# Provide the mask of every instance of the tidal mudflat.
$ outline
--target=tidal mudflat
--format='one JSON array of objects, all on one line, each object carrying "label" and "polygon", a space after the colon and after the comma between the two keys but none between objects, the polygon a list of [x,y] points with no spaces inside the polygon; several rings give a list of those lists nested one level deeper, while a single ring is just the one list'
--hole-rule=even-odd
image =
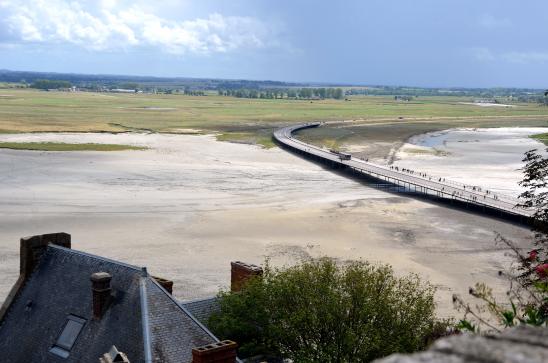
[{"label": "tidal mudflat", "polygon": [[534,149],[544,152],[545,146],[540,142],[528,136],[548,132],[548,128],[525,128],[511,127],[509,128],[480,128],[476,129],[464,128],[429,133],[412,137],[398,152],[394,164],[404,167],[443,177],[466,184],[489,187],[492,191],[517,197],[523,189],[517,184],[522,178],[522,173],[519,169],[523,167],[522,159],[526,151]]},{"label": "tidal mudflat", "polygon": [[[149,148],[140,151],[86,152],[55,152],[0,150],[0,273],[5,277],[0,283],[0,301],[6,294],[18,275],[18,240],[21,236],[60,231],[72,233],[73,248],[147,267],[151,273],[175,280],[174,294],[182,300],[209,296],[229,284],[231,260],[261,263],[268,257],[273,265],[292,263],[310,256],[328,256],[340,259],[361,259],[392,264],[398,273],[416,272],[439,287],[440,312],[446,315],[452,314],[451,293],[466,294],[469,286],[478,281],[488,282],[501,293],[505,284],[496,275],[510,260],[503,248],[494,244],[494,232],[499,232],[526,248],[532,243],[529,230],[520,226],[376,189],[328,170],[277,148],[267,150],[256,146],[219,142],[212,136],[153,134],[46,134],[0,135],[0,141],[19,142],[72,142],[122,144]],[[467,166],[452,162],[451,171],[464,170]],[[512,163],[506,170],[514,170],[516,166]]]}]

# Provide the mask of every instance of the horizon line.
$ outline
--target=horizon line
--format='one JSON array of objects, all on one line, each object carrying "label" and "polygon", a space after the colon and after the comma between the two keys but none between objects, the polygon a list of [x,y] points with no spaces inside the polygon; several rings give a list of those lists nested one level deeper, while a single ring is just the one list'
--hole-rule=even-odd
[{"label": "horizon line", "polygon": [[59,72],[55,71],[16,70],[0,68],[0,73],[29,73],[44,74],[63,75],[105,77],[142,78],[146,78],[158,80],[205,80],[228,81],[270,82],[283,83],[296,86],[303,85],[311,86],[346,87],[393,87],[397,88],[438,89],[456,90],[467,89],[481,90],[482,89],[490,90],[497,89],[509,89],[532,90],[545,92],[546,88],[542,88],[515,86],[491,86],[487,87],[467,86],[426,86],[383,84],[352,83],[344,82],[308,81],[288,81],[268,79],[236,78],[208,77],[169,76],[142,75],[130,74],[102,73]]}]

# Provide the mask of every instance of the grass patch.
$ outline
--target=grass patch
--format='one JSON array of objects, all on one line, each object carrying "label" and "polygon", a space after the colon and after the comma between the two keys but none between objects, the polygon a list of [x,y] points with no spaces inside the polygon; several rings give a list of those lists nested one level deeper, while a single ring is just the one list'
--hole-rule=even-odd
[{"label": "grass patch", "polygon": [[541,133],[539,134],[531,135],[530,137],[539,141],[543,143],[548,146],[548,133]]},{"label": "grass patch", "polygon": [[[548,107],[525,103],[511,103],[517,107],[480,107],[465,103],[474,101],[469,97],[421,97],[411,102],[399,102],[388,96],[351,96],[352,102],[337,100],[243,99],[213,95],[203,96],[98,93],[88,92],[42,92],[30,89],[2,89],[0,100],[0,133],[15,132],[143,132],[188,133],[191,129],[203,134],[221,134],[218,140],[262,145],[266,147],[274,146],[271,140],[272,131],[284,125],[313,120],[361,120],[356,123],[303,131],[301,136],[309,141],[344,149],[345,144],[381,142],[403,142],[412,135],[457,127],[548,126]],[[371,157],[386,155],[391,146],[372,152]]]},{"label": "grass patch", "polygon": [[107,144],[85,143],[68,143],[46,142],[0,142],[0,148],[18,150],[54,151],[112,151],[135,150],[144,150],[148,148],[142,147],[118,144]]},{"label": "grass patch", "polygon": [[224,141],[228,142],[248,144],[259,145],[267,149],[272,148],[276,146],[270,134],[257,133],[249,132],[225,132],[216,136],[217,141]]},{"label": "grass patch", "polygon": [[448,156],[449,154],[448,152],[432,148],[428,149],[411,148],[407,148],[403,150],[402,151],[409,154],[418,155],[425,155],[444,156]]},{"label": "grass patch", "polygon": [[462,118],[505,117],[548,117],[548,108],[532,104],[519,104],[511,108],[498,107],[494,108],[463,104],[471,98],[461,97],[421,97],[420,101],[405,103],[395,101],[392,97],[368,96],[354,96],[351,103],[340,100],[319,100],[315,101],[279,99],[275,100],[257,99],[243,99],[211,95],[206,97],[174,95],[130,94],[111,94],[87,92],[43,92],[27,89],[4,89],[1,94],[11,97],[0,97],[0,129],[20,132],[43,131],[111,131],[144,130],[158,132],[175,132],[182,129],[198,129],[207,132],[253,132],[268,128],[272,129],[295,122],[311,120],[332,120],[361,119],[368,123],[391,120],[401,124],[423,118]]},{"label": "grass patch", "polygon": [[257,139],[257,143],[267,149],[273,148],[277,146],[272,137],[261,137]]}]

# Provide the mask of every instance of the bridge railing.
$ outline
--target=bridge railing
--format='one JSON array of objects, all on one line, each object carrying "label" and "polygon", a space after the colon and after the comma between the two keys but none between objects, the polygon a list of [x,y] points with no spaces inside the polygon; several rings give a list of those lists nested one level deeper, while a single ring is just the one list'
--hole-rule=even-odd
[{"label": "bridge railing", "polygon": [[[348,164],[357,162],[361,164],[359,168],[363,172],[370,174],[382,175],[384,178],[399,179],[394,177],[394,175],[400,175],[401,182],[415,185],[423,188],[430,189],[434,192],[440,193],[447,198],[451,198],[458,199],[479,205],[483,205],[514,214],[525,215],[531,215],[531,211],[515,207],[518,203],[518,199],[501,193],[494,193],[491,191],[487,194],[487,189],[480,186],[470,185],[458,182],[441,177],[419,172],[409,172],[401,171],[399,166],[395,169],[389,166],[376,164],[354,157],[349,160],[344,160],[338,159],[336,154],[327,149],[306,143],[293,137],[292,133],[296,130],[320,126],[322,124],[317,122],[292,126],[280,129],[274,133],[274,137],[280,142],[292,147],[338,163],[356,168],[356,166]],[[457,194],[444,190],[446,187],[456,190]],[[423,179],[428,185],[419,183]],[[384,176],[382,171],[385,171]]]}]

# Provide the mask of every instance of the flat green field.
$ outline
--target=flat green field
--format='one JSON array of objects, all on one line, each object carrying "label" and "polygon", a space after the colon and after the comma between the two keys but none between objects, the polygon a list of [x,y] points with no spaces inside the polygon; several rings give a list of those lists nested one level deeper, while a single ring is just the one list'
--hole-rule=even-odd
[{"label": "flat green field", "polygon": [[548,133],[543,133],[539,134],[536,134],[531,136],[531,138],[533,138],[539,141],[544,143],[544,144],[548,146]]},{"label": "flat green field", "polygon": [[[100,132],[148,131],[178,133],[218,133],[220,140],[256,143],[271,146],[270,137],[272,130],[283,125],[306,120],[359,120],[358,125],[369,127],[340,129],[332,135],[317,135],[323,138],[342,142],[353,137],[367,137],[372,133],[378,138],[401,138],[405,135],[445,128],[465,126],[477,127],[514,126],[548,126],[548,108],[533,104],[514,104],[515,107],[481,107],[464,103],[474,101],[469,98],[443,97],[418,98],[410,102],[395,101],[392,97],[362,96],[351,97],[350,101],[338,100],[281,100],[245,99],[217,96],[200,96],[64,92],[48,92],[24,89],[0,89],[0,133],[21,132],[67,131]],[[367,135],[362,131],[368,128]]]}]

